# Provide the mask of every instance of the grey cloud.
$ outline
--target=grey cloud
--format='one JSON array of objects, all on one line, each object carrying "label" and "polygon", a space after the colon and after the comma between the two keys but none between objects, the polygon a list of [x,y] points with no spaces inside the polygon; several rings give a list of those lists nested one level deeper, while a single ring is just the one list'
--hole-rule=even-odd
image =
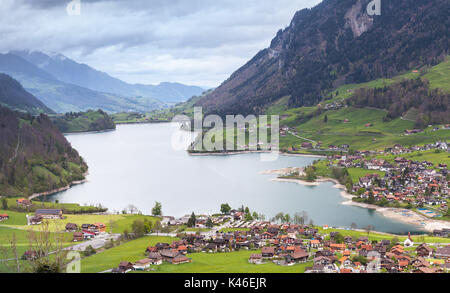
[{"label": "grey cloud", "polygon": [[68,0],[3,0],[0,9],[0,51],[28,49],[62,53],[77,61],[85,63],[131,82],[152,83],[163,81],[178,81],[213,86],[218,85],[234,71],[260,50],[269,45],[276,32],[290,23],[292,17],[297,10],[317,4],[321,0],[221,0],[217,1],[205,0],[81,0],[82,8],[80,16],[68,16],[65,10]]}]

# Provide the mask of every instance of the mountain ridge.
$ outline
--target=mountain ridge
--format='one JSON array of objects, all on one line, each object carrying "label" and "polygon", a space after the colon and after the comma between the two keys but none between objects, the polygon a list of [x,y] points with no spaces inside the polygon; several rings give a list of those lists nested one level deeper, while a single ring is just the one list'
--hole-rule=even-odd
[{"label": "mountain ridge", "polygon": [[84,87],[92,90],[124,96],[129,98],[142,97],[157,99],[165,103],[174,103],[183,102],[195,95],[201,94],[204,90],[203,88],[174,82],[163,82],[158,85],[132,84],[125,82],[106,73],[93,68],[86,64],[79,63],[61,54],[48,55],[38,51],[22,50],[24,51],[11,51],[10,53],[24,59],[50,74],[60,81]]},{"label": "mountain ridge", "polygon": [[38,99],[34,96],[25,90],[20,83],[8,75],[0,73],[0,104],[8,107],[14,110],[18,110],[26,112],[29,112],[34,115],[42,113],[53,114],[54,112]]},{"label": "mountain ridge", "polygon": [[13,111],[8,108],[0,106],[0,196],[27,196],[37,193],[45,192],[68,186],[71,182],[82,180],[88,168],[85,162],[67,140],[46,115],[42,114],[36,117],[29,114]]},{"label": "mountain ridge", "polygon": [[428,0],[413,1],[409,0],[383,0],[381,16],[368,17],[365,13],[365,9],[370,0],[325,0],[314,8],[298,11],[287,28],[279,31],[271,43],[270,47],[262,50],[242,67],[235,72],[220,86],[196,104],[205,108],[207,112],[221,115],[241,113],[246,114],[263,112],[265,106],[285,96],[290,96],[289,107],[310,106],[322,100],[324,93],[340,85],[350,83],[360,83],[382,77],[388,77],[416,67],[435,65],[441,61],[448,55],[449,37],[447,12],[450,8],[450,2],[443,0],[432,1]]},{"label": "mountain ridge", "polygon": [[92,109],[103,109],[109,112],[130,111],[128,110],[141,111],[147,111],[160,108],[165,106],[163,103],[154,99],[132,99],[111,94],[95,91],[75,85],[63,82],[57,79],[52,75],[32,64],[19,56],[7,53],[9,54],[0,54],[0,72],[7,74],[19,81],[26,90],[34,95],[38,98],[47,106],[58,113],[86,111]]}]

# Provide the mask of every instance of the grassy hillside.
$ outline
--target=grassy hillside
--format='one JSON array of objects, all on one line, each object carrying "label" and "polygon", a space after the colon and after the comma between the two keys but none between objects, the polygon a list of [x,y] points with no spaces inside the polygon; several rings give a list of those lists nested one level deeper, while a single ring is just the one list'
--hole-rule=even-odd
[{"label": "grassy hillside", "polygon": [[[298,136],[318,142],[322,142],[322,146],[348,144],[354,149],[363,149],[367,150],[380,149],[399,143],[406,146],[417,145],[434,142],[440,140],[450,140],[450,130],[444,130],[442,126],[438,126],[439,130],[434,132],[433,127],[425,127],[424,132],[408,136],[404,135],[405,130],[415,128],[417,119],[420,114],[418,109],[412,108],[404,113],[402,117],[394,119],[385,119],[389,111],[376,108],[362,108],[346,107],[344,101],[354,96],[355,90],[363,88],[383,88],[400,82],[405,79],[415,79],[420,78],[430,80],[430,90],[438,88],[450,94],[450,58],[445,61],[431,68],[420,68],[412,70],[391,78],[378,79],[370,82],[344,85],[326,94],[324,99],[318,105],[306,107],[289,108],[291,96],[287,95],[267,106],[265,110],[266,115],[280,115],[280,125],[296,129]],[[149,115],[152,119],[170,119],[177,114],[185,114],[192,117],[193,109],[196,101],[202,97],[195,97],[188,102],[180,104],[173,108],[154,112]],[[280,138],[280,148],[285,150],[291,147],[297,147],[307,141],[288,133]],[[303,149],[301,153],[312,152]],[[365,125],[369,123],[373,124],[369,128]],[[332,105],[338,107],[333,109]]]},{"label": "grassy hillside", "polygon": [[11,109],[30,113],[34,115],[38,115],[41,113],[55,113],[50,109],[39,100],[31,94],[26,91],[19,82],[9,76],[5,74],[0,74],[0,104],[7,107]]},{"label": "grassy hillside", "polygon": [[86,112],[71,113],[67,113],[63,115],[53,116],[51,118],[52,121],[59,130],[64,133],[68,133],[87,132],[96,131],[113,130],[116,128],[115,124],[113,120],[108,114],[101,110],[96,111],[90,110]]},{"label": "grassy hillside", "polygon": [[43,115],[36,117],[16,112],[0,107],[0,124],[3,128],[0,132],[0,195],[13,196],[28,196],[34,193],[40,193],[67,186],[72,182],[84,179],[84,175],[88,167],[77,151],[73,149],[61,132],[55,127],[47,116]]},{"label": "grassy hillside", "polygon": [[439,88],[450,94],[450,57],[447,57],[447,60],[437,65],[430,68],[425,68],[409,71],[391,78],[383,78],[364,83],[354,84],[348,84],[340,86],[326,95],[327,100],[322,102],[327,104],[345,99],[353,96],[354,90],[360,88],[379,88],[391,85],[404,79],[415,79],[419,77],[429,79],[432,89]]},{"label": "grassy hillside", "polygon": [[[404,136],[404,130],[414,128],[416,120],[419,114],[417,110],[413,108],[404,114],[402,118],[386,121],[387,111],[374,108],[361,108],[343,107],[338,110],[323,111],[319,116],[319,107],[304,107],[292,109],[288,109],[288,96],[267,107],[267,113],[280,115],[281,125],[292,127],[298,130],[300,136],[323,143],[324,146],[348,144],[354,149],[379,149],[399,143],[406,146],[417,145],[434,142],[438,140],[450,140],[450,130],[445,130],[440,126],[438,131],[433,131],[434,126],[426,128],[423,133],[408,136]],[[389,79],[379,79],[366,83],[343,85],[327,95],[325,100],[320,103],[320,108],[324,109],[327,104],[338,104],[343,105],[344,100],[352,97],[356,89],[363,88],[382,88],[393,84],[405,79],[425,78],[429,80],[431,89],[441,88],[445,93],[450,93],[450,62],[448,58],[447,61],[428,69],[423,68],[415,72],[411,71]],[[293,146],[297,146],[306,141],[288,134],[287,136],[281,138],[281,148],[287,148]],[[371,123],[372,127],[366,127],[366,123]],[[329,119],[326,123],[325,115]]]}]

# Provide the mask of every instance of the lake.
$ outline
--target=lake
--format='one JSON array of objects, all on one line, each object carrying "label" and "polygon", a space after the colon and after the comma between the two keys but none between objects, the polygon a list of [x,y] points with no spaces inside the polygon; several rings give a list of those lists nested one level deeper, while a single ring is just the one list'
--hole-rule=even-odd
[{"label": "lake", "polygon": [[132,204],[145,214],[149,214],[156,201],[162,202],[163,215],[180,216],[192,213],[218,213],[222,203],[228,203],[233,207],[248,206],[253,211],[264,214],[268,219],[281,212],[293,215],[297,212],[306,211],[315,224],[349,228],[354,221],[360,229],[370,224],[378,231],[397,233],[417,232],[420,228],[383,217],[375,211],[353,206],[345,206],[339,190],[332,187],[333,183],[325,183],[316,187],[310,187],[297,184],[270,181],[277,175],[259,175],[261,171],[291,167],[299,167],[308,165],[316,159],[310,157],[280,156],[276,161],[264,162],[260,160],[260,154],[244,154],[228,156],[190,156],[186,151],[173,149],[172,138],[174,134],[184,139],[183,146],[187,145],[192,136],[189,132],[181,131],[177,125],[166,123],[158,124],[119,125],[116,131],[110,132],[67,135],[67,138],[85,159],[89,166],[88,182],[52,196],[51,200],[57,199],[61,202],[73,202],[83,204],[101,204],[113,212],[120,211]]}]

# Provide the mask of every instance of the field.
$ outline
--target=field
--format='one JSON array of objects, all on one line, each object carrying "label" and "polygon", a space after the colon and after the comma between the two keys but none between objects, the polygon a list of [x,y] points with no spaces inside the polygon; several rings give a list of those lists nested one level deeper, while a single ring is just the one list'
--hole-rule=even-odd
[{"label": "field", "polygon": [[385,173],[385,172],[380,171],[376,170],[368,170],[360,168],[350,168],[346,169],[348,170],[350,177],[351,177],[353,182],[357,182],[359,179],[360,178],[365,176],[369,174],[377,174],[381,176],[379,177],[384,177]]},{"label": "field", "polygon": [[[317,142],[321,141],[324,146],[348,144],[354,149],[365,150],[381,149],[398,143],[406,146],[421,145],[439,140],[450,140],[450,130],[443,130],[433,131],[432,127],[427,128],[423,133],[409,136],[402,135],[405,129],[413,129],[417,115],[417,110],[412,109],[406,113],[405,120],[399,118],[388,122],[382,121],[388,112],[383,110],[371,108],[358,109],[354,108],[342,108],[338,110],[330,110],[316,117],[310,116],[319,107],[304,107],[292,109],[288,109],[289,96],[280,99],[267,108],[267,114],[276,114],[281,116],[280,125],[296,128],[300,136]],[[321,102],[321,106],[335,102],[340,102],[352,96],[355,89],[366,87],[371,88],[378,88],[390,85],[405,79],[424,78],[429,80],[431,89],[440,88],[446,92],[450,92],[450,61],[448,60],[431,68],[421,70],[417,73],[410,71],[389,79],[378,79],[370,82],[359,84],[349,84],[341,86],[328,94],[328,99]],[[289,134],[281,139],[280,148],[297,147],[306,141]],[[366,127],[366,123],[373,123],[372,127]],[[324,122],[326,114],[329,122]],[[344,124],[345,119],[350,121]]]},{"label": "field", "polygon": [[[147,219],[153,223],[157,221],[157,218],[151,216],[135,215],[124,215],[65,215],[66,219],[58,220],[49,220],[49,229],[53,232],[60,231],[64,230],[67,223],[74,223],[80,226],[87,223],[104,223],[107,227],[107,232],[118,233],[123,233],[125,229],[131,232],[131,226],[133,222],[138,219]],[[18,227],[30,230],[39,230],[39,225],[37,226],[30,226]],[[112,225],[112,231],[111,228],[111,223]]]},{"label": "field", "polygon": [[[51,202],[32,200],[34,208],[39,209],[61,209],[65,212],[74,213],[83,213],[98,212],[98,207],[90,206],[83,206],[79,204],[71,203],[61,203]],[[6,197],[8,207],[12,208],[17,206],[16,200],[21,197]],[[33,210],[28,211],[31,213]]]},{"label": "field", "polygon": [[[0,226],[0,259],[2,260],[14,258],[14,255],[12,249],[12,243],[14,236],[16,241],[15,246],[17,250],[17,254],[19,258],[24,254],[24,252],[30,249],[30,232],[28,231]],[[12,272],[12,265],[14,265],[14,262],[8,261],[0,261],[0,273]],[[63,247],[67,247],[73,244],[72,239],[72,233],[63,233],[64,240]],[[21,272],[28,267],[27,261],[20,260]],[[56,234],[51,233],[53,239]]]},{"label": "field", "polygon": [[[298,265],[290,267],[284,267],[278,266],[272,263],[261,265],[257,265],[249,264],[247,260],[252,253],[258,253],[258,251],[239,251],[237,252],[212,254],[206,253],[201,253],[189,254],[188,257],[193,259],[192,263],[177,265],[166,264],[156,267],[158,273],[299,273],[304,272],[305,266],[311,266],[311,263]],[[132,241],[105,251],[90,257],[84,258],[81,263],[81,269],[83,273],[90,273],[103,271],[117,267],[120,261],[128,261],[133,262],[145,258],[144,252],[146,248],[159,242],[165,242],[170,243],[177,238],[159,237],[151,236]]]},{"label": "field", "polygon": [[[105,215],[83,214],[71,215],[73,214],[65,214],[65,219],[57,220],[49,220],[49,230],[52,232],[60,231],[64,230],[67,223],[74,223],[81,227],[82,224],[93,223],[104,223],[107,227],[107,232],[118,233],[122,233],[126,230],[131,231],[131,226],[134,221],[139,219],[143,220],[146,219],[154,223],[159,220],[159,218],[142,215],[120,214]],[[2,226],[26,230],[40,230],[40,225],[31,226],[27,226],[26,217],[27,213],[21,212],[16,212],[8,210],[0,210],[1,214],[5,213],[9,215],[9,219],[1,222],[0,225]],[[29,215],[34,214],[30,212]]]},{"label": "field", "polygon": [[[321,115],[315,117],[304,123],[297,126],[296,128],[300,136],[313,140],[317,142],[322,142],[323,146],[348,144],[352,149],[367,150],[381,149],[399,143],[406,146],[419,145],[434,142],[437,140],[450,140],[450,130],[443,130],[433,131],[430,128],[420,134],[407,136],[403,135],[404,130],[414,128],[414,122],[405,120],[399,118],[389,122],[384,122],[383,119],[386,115],[386,111],[375,109],[358,109],[349,107],[333,111],[328,111]],[[281,146],[300,146],[305,140],[291,136],[286,137],[281,137]],[[365,126],[369,123],[373,124],[370,128]],[[328,122],[324,122],[326,114],[328,118]],[[348,122],[343,121],[348,118]]]},{"label": "field", "polygon": [[82,273],[94,273],[104,271],[118,266],[121,261],[128,261],[133,262],[145,258],[145,251],[148,246],[152,246],[159,242],[163,242],[170,243],[178,239],[175,238],[151,236],[131,241],[121,245],[102,252],[98,254],[82,259],[81,268]]},{"label": "field", "polygon": [[420,77],[428,79],[430,81],[430,85],[432,89],[436,88],[440,88],[446,92],[450,92],[449,75],[450,77],[450,60],[448,57],[447,60],[435,66],[425,70],[425,74],[423,75],[419,72],[415,72],[409,71],[403,74],[391,78],[379,79],[365,83],[357,84],[349,84],[341,86],[329,93],[329,98],[333,93],[333,98],[324,103],[330,103],[343,100],[352,96],[355,89],[366,87],[367,88],[378,88],[391,85],[404,79],[414,79]]},{"label": "field", "polygon": [[[249,264],[248,259],[251,254],[261,252],[257,250],[253,251],[242,250],[228,253],[198,253],[188,254],[187,256],[192,259],[192,263],[176,265],[165,263],[160,266],[153,266],[154,270],[150,273],[303,273],[306,266],[312,266],[312,263],[299,264],[294,266],[286,267],[279,266],[273,263],[258,265]],[[99,254],[82,259],[81,266],[82,272],[87,273],[102,272],[117,267],[120,261],[128,261],[133,262],[145,258],[144,252],[146,247],[154,245],[159,242],[171,243],[177,238],[150,236],[128,242],[124,244],[99,253]],[[340,232],[342,235],[356,237],[367,236],[366,232],[362,231],[327,229],[319,228],[319,233],[329,234],[334,231]],[[428,243],[450,243],[450,238],[440,238],[425,236],[412,236],[413,240],[419,243],[424,241]],[[405,240],[407,236],[400,236],[371,232],[369,238],[371,240],[392,240],[397,237],[400,242]]]},{"label": "field", "polygon": [[[450,165],[450,154],[444,151],[437,152],[434,150],[429,150],[431,151],[414,152],[406,154],[402,154],[401,157],[403,157],[409,160],[422,161],[429,161],[436,165],[441,164],[439,163]],[[379,159],[384,159],[390,162],[393,162],[396,157],[398,157],[399,156],[391,155],[379,155],[375,157]]]},{"label": "field", "polygon": [[133,113],[118,113],[114,114],[111,114],[111,117],[116,124],[127,124],[140,123],[161,122],[165,122],[169,120],[166,116],[165,118],[157,117],[154,115],[147,114]]},{"label": "field", "polygon": [[[363,231],[355,230],[325,229],[319,226],[319,233],[323,233],[328,234],[331,232],[338,232],[342,235],[345,236],[358,237],[356,238],[362,237],[366,237],[368,236],[367,232]],[[395,237],[399,239],[400,243],[406,240],[407,236],[401,236],[389,234],[384,233],[370,232],[369,236],[369,240],[372,241],[377,240],[375,241],[386,240],[391,240]],[[442,238],[420,235],[414,236],[413,234],[412,238],[416,243],[420,243],[424,242],[429,243],[450,243],[450,238]]]},{"label": "field", "polygon": [[25,225],[27,224],[26,217],[26,213],[14,212],[15,211],[5,210],[0,210],[0,214],[7,214],[9,217],[9,219],[0,222],[0,225]]},{"label": "field", "polygon": [[306,267],[314,265],[310,262],[287,267],[277,265],[273,263],[269,263],[260,265],[256,265],[248,263],[248,259],[252,253],[260,253],[260,251],[251,251],[244,250],[228,253],[217,253],[213,254],[207,253],[198,253],[186,255],[190,258],[192,258],[192,262],[187,264],[173,265],[165,263],[157,268],[157,273],[248,273],[252,274],[259,273],[303,273]]}]

